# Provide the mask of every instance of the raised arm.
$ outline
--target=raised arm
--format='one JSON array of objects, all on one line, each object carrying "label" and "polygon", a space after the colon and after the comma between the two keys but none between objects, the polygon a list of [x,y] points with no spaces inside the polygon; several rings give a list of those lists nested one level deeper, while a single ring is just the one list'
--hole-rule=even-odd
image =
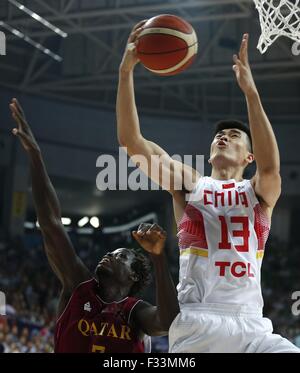
[{"label": "raised arm", "polygon": [[54,272],[62,283],[63,288],[66,293],[71,292],[80,283],[92,277],[89,272],[75,252],[71,242],[62,224],[61,219],[60,205],[55,191],[46,170],[41,153],[40,149],[27,122],[23,111],[17,100],[13,99],[10,105],[12,116],[18,127],[13,129],[13,134],[18,137],[23,147],[29,158],[30,164],[33,197],[38,220],[40,225],[44,241],[46,253],[49,263]]},{"label": "raised arm", "polygon": [[166,238],[166,232],[156,224],[141,224],[137,232],[133,232],[133,236],[142,247],[149,253],[153,263],[155,273],[156,285],[156,306],[153,306],[146,302],[140,302],[137,306],[133,315],[135,321],[145,334],[152,336],[157,335],[166,335],[174,319],[180,311],[175,287],[169,271],[165,254],[164,249]]},{"label": "raised arm", "polygon": [[[183,191],[191,191],[199,176],[197,172],[190,167],[172,159],[163,149],[156,144],[144,138],[141,132],[138,114],[135,101],[133,71],[135,66],[139,61],[136,52],[137,37],[142,30],[145,20],[135,26],[129,38],[119,70],[119,81],[117,99],[117,117],[118,139],[121,146],[126,147],[129,155],[134,163],[139,165],[142,171],[155,182],[174,195],[180,189]],[[148,163],[139,160],[138,155],[144,156]]]},{"label": "raised arm", "polygon": [[244,34],[240,49],[239,56],[235,55],[233,57],[235,65],[233,67],[239,85],[245,95],[248,111],[249,122],[253,145],[254,156],[256,160],[257,170],[253,179],[253,183],[256,194],[260,197],[262,203],[266,209],[269,217],[271,217],[272,211],[280,195],[281,191],[280,162],[280,156],[276,138],[269,120],[262,105],[259,94],[254,81],[248,59],[248,34]]}]

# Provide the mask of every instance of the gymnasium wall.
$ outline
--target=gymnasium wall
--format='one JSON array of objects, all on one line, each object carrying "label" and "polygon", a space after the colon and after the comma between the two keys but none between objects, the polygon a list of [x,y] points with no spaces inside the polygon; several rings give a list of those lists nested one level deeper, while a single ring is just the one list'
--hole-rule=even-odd
[{"label": "gymnasium wall", "polygon": [[[115,113],[90,107],[84,108],[80,106],[16,93],[2,90],[0,94],[0,167],[8,166],[13,152],[14,137],[9,133],[14,124],[10,116],[8,105],[11,98],[15,96],[19,98],[26,112],[27,117],[42,148],[49,172],[52,176],[62,176],[89,181],[95,180],[98,172],[96,168],[96,160],[99,155],[104,154],[118,155],[118,149]],[[211,138],[211,124],[203,123],[197,121],[177,119],[164,119],[140,115],[140,120],[144,136],[156,142],[171,154],[205,154],[207,162]],[[281,123],[273,126],[276,133],[281,153],[281,158],[283,182],[283,195],[300,195],[300,155],[299,148],[300,128],[298,124]],[[26,157],[21,156],[18,162],[26,163]],[[206,175],[211,171],[206,166]]]}]

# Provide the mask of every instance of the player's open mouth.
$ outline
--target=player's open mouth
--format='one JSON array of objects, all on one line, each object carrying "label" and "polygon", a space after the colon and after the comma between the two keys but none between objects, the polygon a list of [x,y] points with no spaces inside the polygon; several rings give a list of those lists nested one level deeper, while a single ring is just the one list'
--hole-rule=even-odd
[{"label": "player's open mouth", "polygon": [[217,144],[218,147],[225,147],[228,145],[223,141],[219,141]]}]

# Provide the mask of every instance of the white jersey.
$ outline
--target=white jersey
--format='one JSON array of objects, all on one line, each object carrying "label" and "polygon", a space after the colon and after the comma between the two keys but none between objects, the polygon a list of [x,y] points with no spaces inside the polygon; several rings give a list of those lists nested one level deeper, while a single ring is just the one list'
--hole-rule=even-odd
[{"label": "white jersey", "polygon": [[202,177],[199,181],[185,210],[184,216],[178,225],[178,231],[180,254],[180,281],[177,288],[180,305],[200,303],[204,304],[235,305],[247,311],[257,311],[261,313],[263,302],[261,291],[261,278],[260,274],[265,245],[270,229],[270,224],[259,203],[249,179],[238,182],[234,180],[217,180],[210,177]]}]

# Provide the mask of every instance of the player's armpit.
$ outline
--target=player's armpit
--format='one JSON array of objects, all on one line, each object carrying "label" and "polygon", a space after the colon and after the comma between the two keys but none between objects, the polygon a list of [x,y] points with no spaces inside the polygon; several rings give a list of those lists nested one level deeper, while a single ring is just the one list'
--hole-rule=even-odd
[{"label": "player's armpit", "polygon": [[63,288],[60,294],[58,304],[56,316],[56,319],[58,319],[62,314],[65,310],[68,303],[71,297],[73,292],[71,292]]},{"label": "player's armpit", "polygon": [[279,173],[264,173],[262,174],[257,172],[251,181],[253,187],[256,195],[257,195],[262,203],[262,207],[265,206],[265,208],[268,212],[268,215],[270,215],[281,193],[281,177]]}]

